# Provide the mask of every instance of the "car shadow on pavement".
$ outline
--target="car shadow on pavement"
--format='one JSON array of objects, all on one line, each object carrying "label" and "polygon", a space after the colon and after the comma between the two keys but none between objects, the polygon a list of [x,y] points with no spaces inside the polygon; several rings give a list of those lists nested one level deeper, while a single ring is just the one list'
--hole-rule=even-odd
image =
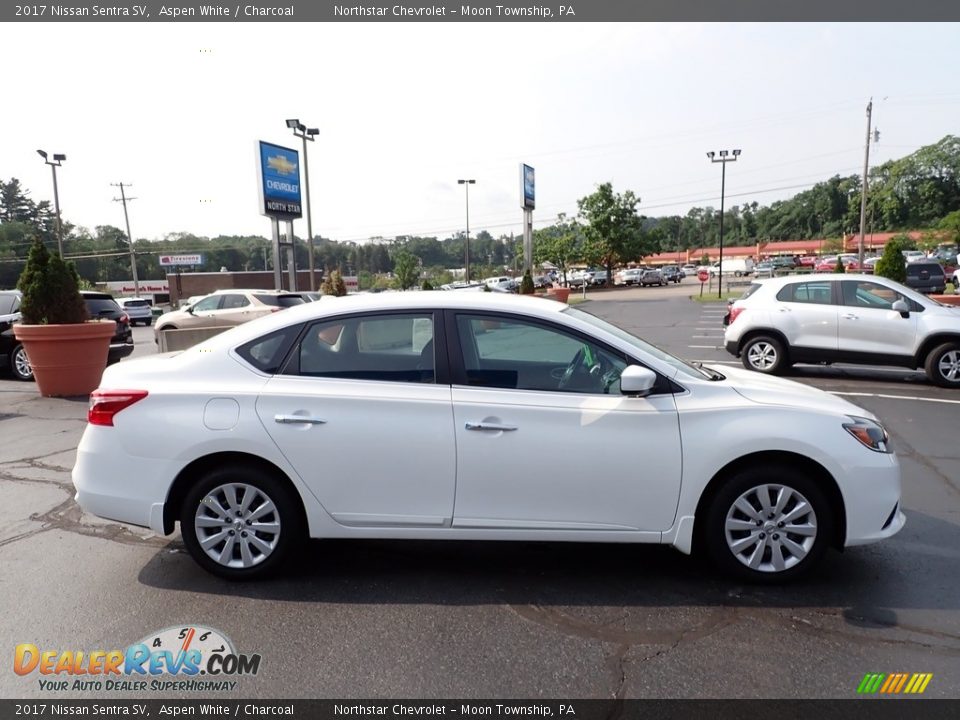
[{"label": "car shadow on pavement", "polygon": [[468,605],[499,604],[549,606],[688,606],[842,608],[849,623],[872,627],[896,624],[896,609],[960,609],[960,579],[955,571],[960,562],[960,526],[917,512],[908,512],[908,524],[897,537],[876,545],[829,552],[823,564],[803,580],[791,584],[772,586],[743,584],[720,575],[698,559],[661,546],[617,544],[433,541],[327,540],[309,542],[285,570],[272,579],[245,583],[226,582],[202,571],[185,552],[179,538],[157,553],[139,574],[139,582],[156,589],[195,592],[281,602]]}]

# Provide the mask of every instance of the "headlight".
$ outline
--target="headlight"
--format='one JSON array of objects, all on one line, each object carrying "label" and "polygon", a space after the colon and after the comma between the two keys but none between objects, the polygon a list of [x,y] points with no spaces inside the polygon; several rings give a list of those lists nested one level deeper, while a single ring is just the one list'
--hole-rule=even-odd
[{"label": "headlight", "polygon": [[852,422],[843,424],[843,428],[862,444],[873,451],[885,453],[891,453],[888,434],[880,424],[867,418],[848,416]]}]

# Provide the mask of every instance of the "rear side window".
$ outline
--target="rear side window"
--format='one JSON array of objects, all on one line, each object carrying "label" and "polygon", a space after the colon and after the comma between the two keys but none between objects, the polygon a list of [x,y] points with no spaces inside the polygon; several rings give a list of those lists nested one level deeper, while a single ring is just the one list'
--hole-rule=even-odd
[{"label": "rear side window", "polygon": [[304,303],[303,297],[295,295],[279,295],[257,294],[256,299],[266,305],[285,308]]},{"label": "rear side window", "polygon": [[777,300],[784,302],[790,302],[827,305],[832,304],[832,283],[825,281],[813,281],[811,282],[790,284],[783,287],[777,294]]}]

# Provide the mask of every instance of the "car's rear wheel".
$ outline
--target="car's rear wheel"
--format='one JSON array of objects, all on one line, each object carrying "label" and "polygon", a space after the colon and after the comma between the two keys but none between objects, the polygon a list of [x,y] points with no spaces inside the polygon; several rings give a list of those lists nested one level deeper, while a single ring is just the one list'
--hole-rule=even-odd
[{"label": "car's rear wheel", "polygon": [[822,491],[815,482],[803,474],[787,466],[774,466],[743,469],[727,481],[714,498],[707,512],[705,533],[706,551],[722,570],[752,582],[779,582],[793,579],[807,572],[820,561],[828,546],[833,533],[834,517]]},{"label": "car's rear wheel", "polygon": [[941,387],[950,388],[960,388],[960,343],[951,342],[943,344],[933,349],[927,357],[925,365],[926,373],[931,382]]},{"label": "car's rear wheel", "polygon": [[33,371],[22,344],[17,344],[14,348],[10,355],[10,365],[13,376],[17,379],[23,381],[29,381],[34,379]]},{"label": "car's rear wheel", "polygon": [[748,340],[741,349],[741,360],[746,369],[768,374],[775,374],[780,372],[789,365],[783,345],[778,339],[768,336],[756,336]]},{"label": "car's rear wheel", "polygon": [[304,539],[304,530],[298,501],[288,488],[269,473],[257,468],[230,466],[209,472],[189,492],[182,505],[180,519],[182,536],[189,553],[203,568],[215,575],[232,580],[246,580],[264,577],[274,572],[283,565],[294,547]]}]

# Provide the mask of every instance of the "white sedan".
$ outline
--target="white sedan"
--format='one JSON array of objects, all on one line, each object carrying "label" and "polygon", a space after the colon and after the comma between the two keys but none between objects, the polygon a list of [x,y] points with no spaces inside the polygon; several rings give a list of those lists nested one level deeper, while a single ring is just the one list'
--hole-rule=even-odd
[{"label": "white sedan", "polygon": [[[257,577],[276,570],[308,537],[661,543],[686,553],[702,548],[725,571],[757,582],[792,579],[815,565],[827,549],[879,541],[901,530],[900,469],[877,418],[842,399],[800,384],[736,369],[690,365],[579,309],[548,300],[506,294],[418,292],[353,296],[299,306],[246,323],[179,354],[142,359],[110,366],[90,400],[88,420],[72,474],[78,503],[89,513],[171,534],[177,522],[189,552],[208,571],[233,580]],[[649,460],[624,474],[620,457],[629,451]],[[543,459],[563,450],[565,461],[544,473]]]}]

